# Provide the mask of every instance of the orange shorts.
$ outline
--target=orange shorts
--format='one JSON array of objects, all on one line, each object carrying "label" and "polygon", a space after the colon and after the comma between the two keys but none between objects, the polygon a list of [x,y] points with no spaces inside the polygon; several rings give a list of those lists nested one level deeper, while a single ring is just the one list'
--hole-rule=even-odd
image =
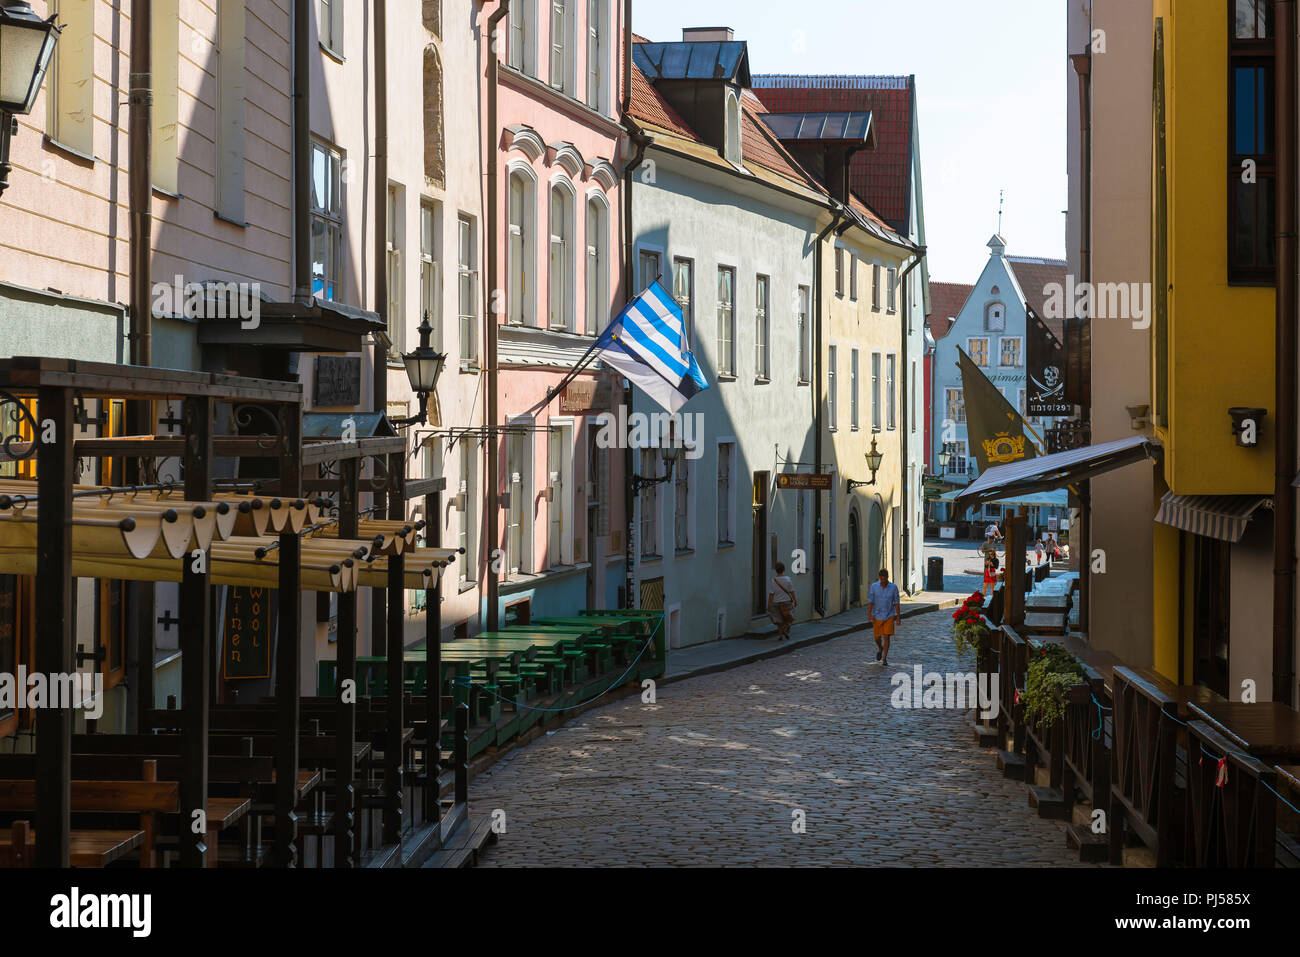
[{"label": "orange shorts", "polygon": [[892,637],[895,633],[895,618],[891,618],[884,620],[873,620],[873,637],[878,638],[888,636]]}]

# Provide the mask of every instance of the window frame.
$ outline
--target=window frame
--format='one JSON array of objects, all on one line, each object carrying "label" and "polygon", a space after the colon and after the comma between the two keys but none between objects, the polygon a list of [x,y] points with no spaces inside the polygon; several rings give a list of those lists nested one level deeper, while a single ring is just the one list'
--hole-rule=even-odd
[{"label": "window frame", "polygon": [[[693,340],[694,327],[695,279],[695,261],[692,257],[674,256],[672,260],[673,276],[673,296],[683,314],[683,324],[686,342],[689,347]],[[680,279],[682,266],[686,275],[685,301],[683,301]]]},{"label": "window frame", "polygon": [[755,280],[755,372],[757,381],[766,382],[771,380],[771,327],[770,323],[771,281],[769,276],[757,273]]},{"label": "window frame", "polygon": [[[1023,336],[1005,336],[999,337],[999,368],[1024,368],[1024,347]],[[1006,351],[1009,344],[1015,344],[1015,363],[1006,363]]]},{"label": "window frame", "polygon": [[[716,317],[717,321],[716,347],[718,351],[717,360],[717,373],[719,377],[735,378],[736,374],[736,327],[735,306],[737,269],[733,266],[719,265],[717,271]],[[722,279],[725,274],[729,279],[729,300],[724,300],[722,296]]]},{"label": "window frame", "polygon": [[[344,240],[346,233],[346,206],[344,195],[346,184],[343,172],[346,162],[346,156],[343,151],[324,140],[313,138],[311,142],[312,187],[310,191],[309,223],[312,233],[311,239],[313,274],[312,279],[312,294],[333,302],[344,302],[342,262],[344,258]],[[323,263],[320,290],[316,289],[317,277],[315,271],[316,256],[315,227],[317,223],[321,223],[330,261]],[[323,157],[326,165],[326,184],[329,194],[326,205],[319,205],[316,188],[316,160],[318,155]]]},{"label": "window frame", "polygon": [[[460,356],[462,363],[476,365],[478,361],[478,327],[480,318],[477,286],[479,273],[477,244],[478,238],[476,217],[462,211],[458,213],[457,226],[457,256],[458,286],[457,290],[458,334],[460,341]],[[469,290],[469,312],[466,311],[465,289]],[[468,227],[468,260],[466,256],[466,231]]]},{"label": "window frame", "polygon": [[[988,368],[990,340],[989,336],[975,336],[967,338],[967,354],[978,368]],[[983,349],[978,351],[984,362],[977,361],[976,350],[972,349],[972,342],[983,342]]]},{"label": "window frame", "polygon": [[[1273,244],[1276,231],[1275,205],[1278,169],[1276,160],[1277,130],[1273,116],[1275,108],[1276,58],[1273,35],[1277,19],[1271,15],[1272,4],[1263,5],[1267,35],[1261,38],[1237,38],[1236,33],[1236,0],[1227,0],[1227,124],[1226,151],[1227,173],[1227,202],[1225,259],[1229,285],[1272,286],[1276,284],[1276,252]],[[1260,153],[1236,153],[1236,93],[1235,72],[1241,68],[1264,68],[1270,77],[1264,87],[1269,97],[1269,108],[1259,113],[1270,134],[1269,151]],[[1248,262],[1239,261],[1236,254],[1236,237],[1239,230],[1238,190],[1242,185],[1243,162],[1248,159],[1255,161],[1255,183],[1248,184],[1257,198],[1256,211],[1263,210],[1266,219],[1252,223],[1256,239],[1263,238],[1265,242],[1255,246],[1253,259]],[[1271,185],[1274,193],[1271,201],[1259,205],[1258,196],[1265,181]],[[1273,249],[1272,263],[1261,265],[1263,252]]]}]

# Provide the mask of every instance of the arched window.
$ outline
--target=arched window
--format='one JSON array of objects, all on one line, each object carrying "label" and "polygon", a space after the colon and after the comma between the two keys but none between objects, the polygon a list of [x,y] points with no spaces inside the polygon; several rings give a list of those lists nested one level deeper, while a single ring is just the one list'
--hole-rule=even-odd
[{"label": "arched window", "polygon": [[574,194],[563,182],[552,185],[550,208],[550,250],[548,283],[549,293],[548,326],[553,329],[571,329],[573,325],[575,263],[574,258]]},{"label": "arched window", "polygon": [[742,163],[741,110],[738,95],[733,91],[728,91],[725,124],[725,158],[730,162],[738,166]]},{"label": "arched window", "polygon": [[507,249],[508,287],[508,308],[507,323],[535,325],[533,306],[533,275],[536,267],[534,250],[535,186],[532,178],[521,169],[511,171],[509,179],[508,208],[508,245]]},{"label": "arched window", "polygon": [[999,302],[993,302],[986,305],[985,314],[985,331],[1005,331],[1005,308],[1003,303]]},{"label": "arched window", "polygon": [[425,48],[423,68],[424,104],[424,176],[441,187],[445,185],[445,164],[443,148],[443,91],[442,68],[436,46],[430,45]]},{"label": "arched window", "polygon": [[595,335],[602,331],[609,318],[608,275],[608,258],[607,254],[609,210],[602,196],[594,195],[587,201],[585,278],[586,284],[586,334]]}]

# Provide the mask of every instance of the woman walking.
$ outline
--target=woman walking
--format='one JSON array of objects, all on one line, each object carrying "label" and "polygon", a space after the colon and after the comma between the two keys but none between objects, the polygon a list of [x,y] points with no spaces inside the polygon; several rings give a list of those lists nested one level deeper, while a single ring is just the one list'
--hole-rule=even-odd
[{"label": "woman walking", "polygon": [[778,640],[788,640],[790,628],[793,622],[793,610],[797,605],[797,601],[790,578],[784,574],[786,568],[782,562],[775,562],[774,567],[776,574],[769,587],[768,598],[768,613],[778,630]]},{"label": "woman walking", "polygon": [[987,598],[992,594],[996,587],[998,580],[999,561],[995,553],[987,553],[986,555],[982,587],[982,594]]}]

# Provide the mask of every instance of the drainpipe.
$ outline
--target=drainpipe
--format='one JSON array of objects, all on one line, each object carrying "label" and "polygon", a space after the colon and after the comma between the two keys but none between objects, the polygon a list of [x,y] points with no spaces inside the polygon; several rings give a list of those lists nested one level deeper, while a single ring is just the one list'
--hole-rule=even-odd
[{"label": "drainpipe", "polygon": [[902,334],[901,357],[903,383],[900,391],[902,395],[900,406],[902,413],[900,420],[901,437],[903,522],[901,532],[901,578],[909,595],[913,592],[910,586],[910,532],[912,521],[909,496],[910,476],[909,449],[909,399],[911,392],[909,385],[911,381],[908,357],[908,346],[911,329],[907,279],[911,271],[919,265],[925,257],[927,250],[925,246],[920,246],[911,262],[902,273],[899,280],[902,290]]},{"label": "drainpipe", "polygon": [[[373,264],[374,310],[386,323],[388,314],[387,263],[387,191],[388,172],[387,59],[386,0],[375,0],[373,30],[375,98],[375,154]],[[371,588],[370,592],[371,604],[371,654],[384,655],[387,649],[387,594],[385,589]],[[388,397],[387,348],[376,340],[373,344],[372,390],[374,412],[386,414]],[[385,515],[388,496],[382,491],[373,493],[372,505],[376,508],[375,515]],[[394,519],[402,517],[389,512],[387,518]]]},{"label": "drainpipe", "polygon": [[[822,354],[825,284],[823,280],[823,246],[826,239],[845,218],[844,207],[836,201],[831,202],[832,221],[817,237],[814,244],[814,283],[815,287],[814,344],[814,387],[812,391],[814,427],[814,452],[815,468],[822,469],[824,407],[822,391],[824,381]],[[814,535],[813,596],[814,608],[818,615],[825,616],[827,610],[825,598],[825,534],[823,528],[823,504],[821,494],[816,494],[814,502]],[[830,495],[837,495],[837,489],[833,486]]]},{"label": "drainpipe", "polygon": [[[632,0],[624,0],[623,45],[623,94],[621,106],[621,119],[637,151],[624,168],[623,187],[623,214],[622,218],[624,253],[623,257],[625,301],[629,303],[636,294],[634,261],[633,257],[635,241],[632,200],[634,172],[643,162],[646,150],[652,141],[630,115],[631,100],[632,32]],[[637,607],[635,588],[636,556],[634,546],[635,516],[635,500],[632,489],[631,476],[635,474],[635,458],[630,443],[624,442],[625,568],[624,607],[630,609]],[[630,414],[633,394],[630,383],[626,392],[625,403]]]},{"label": "drainpipe", "polygon": [[[1090,81],[1091,55],[1090,51],[1070,56],[1079,79],[1080,145],[1080,282],[1091,283],[1091,269],[1091,98]],[[1087,635],[1090,627],[1091,577],[1091,508],[1090,481],[1086,480],[1079,484],[1080,513],[1079,546],[1077,558],[1080,588],[1080,633]],[[1074,319],[1076,349],[1082,348],[1084,326],[1092,321],[1090,316],[1079,316]],[[1090,438],[1090,406],[1081,404],[1080,417]],[[1070,361],[1072,375],[1080,369]],[[1082,390],[1076,395],[1082,400]]]},{"label": "drainpipe", "polygon": [[301,304],[309,301],[312,294],[311,237],[310,228],[311,169],[310,164],[310,87],[312,52],[309,37],[312,5],[311,0],[295,0],[293,10],[293,185],[294,194],[293,219],[294,301]]},{"label": "drainpipe", "polygon": [[483,372],[487,380],[485,392],[485,422],[488,562],[484,573],[487,585],[487,631],[499,630],[499,585],[494,554],[499,547],[499,508],[497,435],[494,431],[498,415],[497,333],[496,315],[492,310],[495,290],[499,288],[499,260],[497,240],[497,221],[499,213],[498,175],[498,99],[500,58],[496,49],[495,35],[497,26],[509,13],[509,4],[504,0],[498,0],[498,7],[487,21],[488,59],[487,130],[488,139],[484,158],[487,168],[487,193],[485,239],[487,264],[484,303],[485,335],[485,358]]},{"label": "drainpipe", "polygon": [[1296,497],[1292,481],[1296,471],[1297,431],[1296,393],[1297,379],[1297,270],[1300,265],[1297,253],[1297,121],[1296,110],[1297,28],[1295,0],[1275,0],[1277,166],[1276,211],[1278,238],[1276,265],[1276,387],[1277,427],[1274,507],[1273,686],[1273,700],[1289,705],[1294,701],[1294,638],[1296,558]]}]

